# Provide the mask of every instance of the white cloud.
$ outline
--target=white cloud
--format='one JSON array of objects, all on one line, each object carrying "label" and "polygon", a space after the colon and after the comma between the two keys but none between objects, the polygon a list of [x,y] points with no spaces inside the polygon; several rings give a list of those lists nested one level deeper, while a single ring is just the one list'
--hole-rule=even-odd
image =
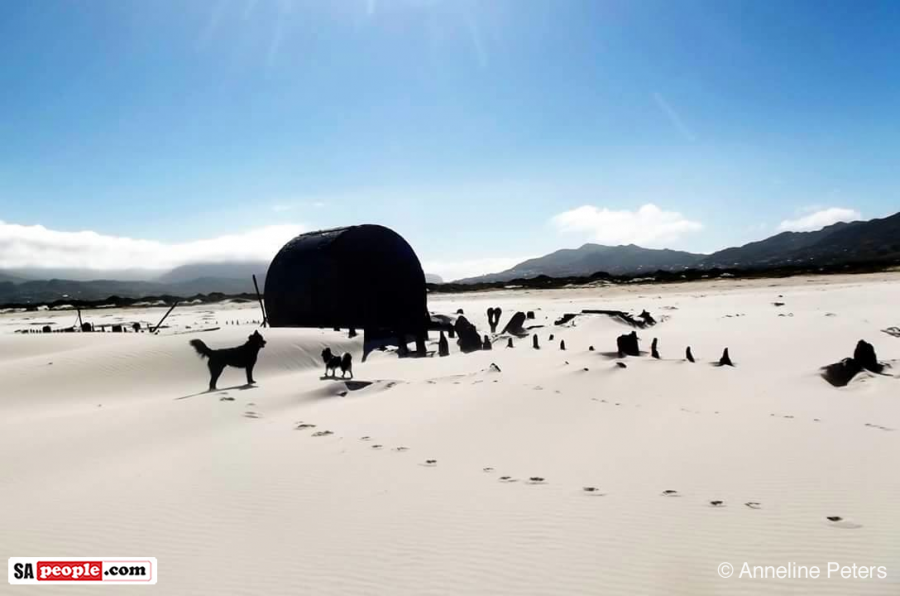
[{"label": "white cloud", "polygon": [[169,243],[105,235],[91,231],[69,232],[51,230],[39,225],[25,226],[0,222],[0,268],[79,268],[104,270],[137,268],[146,269],[167,269],[193,262],[209,262],[263,260],[270,259],[288,240],[307,230],[301,225],[274,225],[216,238],[179,243]]},{"label": "white cloud", "polygon": [[[862,214],[856,210],[846,208],[832,207],[817,210],[795,219],[782,221],[779,225],[779,230],[784,231],[814,231],[835,223],[859,220]],[[801,210],[802,213],[808,210]]]},{"label": "white cloud", "polygon": [[440,275],[446,282],[490,273],[496,273],[508,269],[531,257],[495,257],[493,258],[485,258],[454,261],[426,261],[422,264],[425,272]]},{"label": "white cloud", "polygon": [[632,243],[647,247],[664,245],[679,240],[682,236],[704,229],[701,223],[687,219],[680,213],[672,211],[665,211],[653,204],[647,204],[634,211],[622,210],[618,211],[587,205],[559,214],[552,218],[552,223],[562,232],[587,234],[592,240],[602,244],[616,245]]}]

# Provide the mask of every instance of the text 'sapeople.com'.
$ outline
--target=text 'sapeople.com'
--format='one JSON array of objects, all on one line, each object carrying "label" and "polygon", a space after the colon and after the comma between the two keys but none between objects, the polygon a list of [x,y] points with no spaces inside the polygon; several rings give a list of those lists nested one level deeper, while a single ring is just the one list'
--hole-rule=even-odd
[{"label": "text 'sapeople.com'", "polygon": [[11,557],[9,561],[9,583],[14,585],[74,583],[85,584],[152,585],[157,583],[158,573],[156,558],[150,557]]}]

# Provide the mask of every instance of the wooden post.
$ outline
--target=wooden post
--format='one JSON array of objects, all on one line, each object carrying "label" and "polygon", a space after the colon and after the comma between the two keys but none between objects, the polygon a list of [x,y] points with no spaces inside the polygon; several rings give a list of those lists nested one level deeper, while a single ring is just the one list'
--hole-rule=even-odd
[{"label": "wooden post", "polygon": [[165,320],[178,304],[177,300],[170,308],[155,327],[152,332],[157,333],[160,327]]},{"label": "wooden post", "polygon": [[265,328],[267,325],[267,315],[264,303],[258,287],[257,279],[255,273],[252,276],[255,289],[256,293],[260,306],[263,318],[262,322],[260,326]]}]

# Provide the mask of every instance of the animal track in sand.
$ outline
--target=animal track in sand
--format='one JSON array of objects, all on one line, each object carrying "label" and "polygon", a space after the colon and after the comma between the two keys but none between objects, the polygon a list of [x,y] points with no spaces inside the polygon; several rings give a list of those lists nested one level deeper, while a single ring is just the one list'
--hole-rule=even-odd
[{"label": "animal track in sand", "polygon": [[534,476],[529,478],[528,483],[528,484],[535,485],[544,484],[546,483],[546,479],[542,477]]},{"label": "animal track in sand", "polygon": [[296,427],[295,426],[295,430],[302,430],[311,428],[315,428],[316,426],[315,424],[305,423],[298,423]]},{"label": "animal track in sand", "polygon": [[893,429],[882,426],[869,423],[866,423],[865,426],[867,427],[874,428],[879,430],[891,432],[895,429]]},{"label": "animal track in sand", "polygon": [[228,395],[220,397],[219,401],[235,401],[235,398],[230,396],[226,396]]},{"label": "animal track in sand", "polygon": [[371,448],[375,450],[381,450],[383,447],[383,445],[379,444],[376,444],[371,446]]},{"label": "animal track in sand", "polygon": [[405,452],[409,450],[409,448],[405,446],[398,446],[393,449],[393,451],[398,452]]},{"label": "animal track in sand", "polygon": [[506,483],[510,483],[517,482],[517,480],[509,476],[501,476],[498,480],[501,482]]},{"label": "animal track in sand", "polygon": [[494,468],[490,467],[484,467],[482,471],[486,473],[490,473],[494,472]]},{"label": "animal track in sand", "polygon": [[435,467],[438,461],[434,459],[430,459],[425,461],[422,465],[426,467]]},{"label": "animal track in sand", "polygon": [[260,418],[260,416],[257,412],[251,411],[245,411],[243,415],[244,417],[258,419],[256,418]]},{"label": "animal track in sand", "polygon": [[590,486],[586,486],[582,488],[583,493],[589,496],[599,497],[606,496],[606,493],[601,493],[597,487]]},{"label": "animal track in sand", "polygon": [[710,506],[716,508],[722,508],[726,506],[723,500],[712,500],[708,502]]},{"label": "animal track in sand", "polygon": [[752,501],[744,503],[746,507],[756,510],[758,510],[762,508],[760,503],[758,502],[753,502]]},{"label": "animal track in sand", "polygon": [[680,493],[676,490],[664,490],[661,494],[661,496],[668,497],[681,497]]},{"label": "animal track in sand", "polygon": [[371,437],[369,436],[364,436],[359,439],[361,441],[371,441]]},{"label": "animal track in sand", "polygon": [[329,430],[325,430],[323,431],[319,431],[315,433],[313,433],[312,437],[322,437],[331,435],[335,434],[331,431]]}]

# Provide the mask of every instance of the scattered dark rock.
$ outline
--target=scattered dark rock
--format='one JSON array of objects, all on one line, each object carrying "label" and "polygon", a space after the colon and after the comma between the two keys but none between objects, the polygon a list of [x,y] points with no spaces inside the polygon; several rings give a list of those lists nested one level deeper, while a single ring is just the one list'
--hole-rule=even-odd
[{"label": "scattered dark rock", "polygon": [[729,349],[726,347],[724,350],[722,355],[718,363],[719,366],[734,366],[730,358]]},{"label": "scattered dark rock", "polygon": [[655,338],[652,340],[651,349],[651,356],[656,359],[660,359],[660,355],[657,348],[658,344],[658,340],[659,339]]},{"label": "scattered dark rock", "polygon": [[693,363],[695,360],[691,350],[691,346],[687,346],[685,356],[688,361]]},{"label": "scattered dark rock", "polygon": [[571,313],[566,313],[560,318],[556,320],[554,324],[558,326],[564,325],[574,319],[578,315]]},{"label": "scattered dark rock", "polygon": [[881,373],[884,367],[877,361],[877,357],[873,345],[863,340],[859,340],[855,348],[853,358],[861,367],[872,372]]},{"label": "scattered dark rock", "polygon": [[633,327],[644,328],[657,324],[655,320],[647,311],[643,311],[638,317],[634,317],[630,314],[623,311],[613,310],[585,309],[581,311],[584,314],[591,314],[606,315],[625,323]]},{"label": "scattered dark rock", "polygon": [[648,311],[644,310],[639,316],[642,320],[645,326],[651,326],[656,324],[656,321]]},{"label": "scattered dark rock", "polygon": [[626,356],[639,356],[639,342],[636,331],[633,331],[629,334],[620,335],[617,339],[617,348],[619,358]]},{"label": "scattered dark rock", "polygon": [[441,330],[439,340],[439,356],[444,357],[449,356],[449,343],[443,331]]},{"label": "scattered dark rock", "polygon": [[527,333],[523,326],[526,319],[526,314],[521,312],[516,312],[506,325],[503,331],[504,334],[512,334],[521,337],[528,334]]},{"label": "scattered dark rock", "polygon": [[835,387],[845,387],[861,370],[868,370],[877,374],[883,373],[884,365],[878,362],[874,347],[863,339],[858,341],[852,358],[846,358],[837,363],[823,367],[821,375],[827,381]]},{"label": "scattered dark rock", "polygon": [[456,321],[455,326],[456,332],[459,337],[457,344],[462,352],[467,353],[483,349],[482,340],[475,326],[468,321],[464,316],[460,316]]}]

